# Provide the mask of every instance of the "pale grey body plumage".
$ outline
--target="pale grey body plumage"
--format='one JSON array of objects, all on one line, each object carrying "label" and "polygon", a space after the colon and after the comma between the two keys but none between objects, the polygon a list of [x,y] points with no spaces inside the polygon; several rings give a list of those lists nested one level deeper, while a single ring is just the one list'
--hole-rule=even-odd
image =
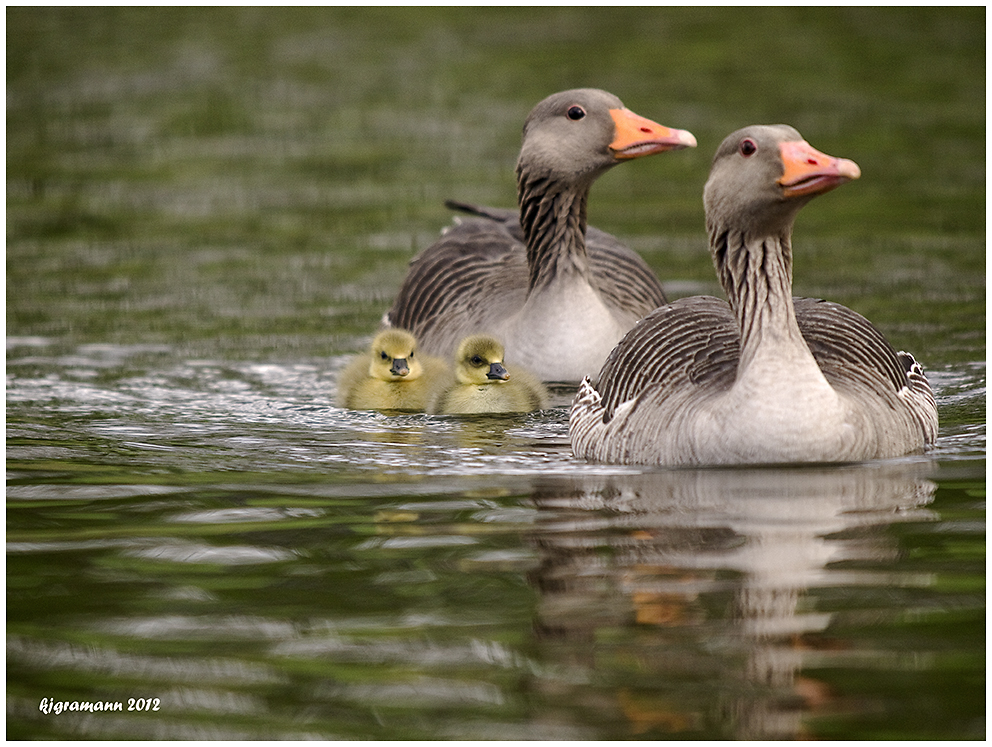
[{"label": "pale grey body plumage", "polygon": [[[938,418],[932,391],[920,365],[908,353],[896,352],[866,318],[836,303],[791,297],[791,226],[795,213],[815,192],[792,203],[769,196],[767,210],[754,205],[737,214],[719,202],[729,194],[717,191],[734,157],[720,148],[708,188],[707,216],[714,260],[731,303],[710,297],[683,298],[652,312],[627,334],[605,363],[596,386],[584,381],[574,401],[570,418],[570,436],[575,454],[601,462],[677,465],[855,461],[891,457],[922,450],[936,439]],[[802,139],[792,128],[747,128],[726,139],[751,137],[766,151],[781,142]]]}]

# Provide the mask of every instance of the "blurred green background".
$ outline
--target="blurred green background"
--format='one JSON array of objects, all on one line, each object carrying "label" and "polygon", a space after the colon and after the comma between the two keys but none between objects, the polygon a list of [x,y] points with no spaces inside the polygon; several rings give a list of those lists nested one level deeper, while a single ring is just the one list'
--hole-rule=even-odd
[{"label": "blurred green background", "polygon": [[796,126],[816,148],[859,162],[864,177],[805,210],[797,225],[796,293],[823,296],[851,305],[930,363],[964,360],[984,324],[985,8],[668,8],[611,8],[7,9],[8,333],[87,341],[182,343],[235,356],[323,355],[355,347],[371,331],[397,288],[409,258],[451,220],[444,198],[508,206],[515,204],[513,171],[523,119],[536,102],[556,90],[581,86],[605,87],[642,115],[695,133],[700,147],[616,168],[593,188],[589,219],[626,240],[658,271],[670,296],[718,291],[706,248],[700,195],[713,151],[726,134],[749,123],[785,122]]}]

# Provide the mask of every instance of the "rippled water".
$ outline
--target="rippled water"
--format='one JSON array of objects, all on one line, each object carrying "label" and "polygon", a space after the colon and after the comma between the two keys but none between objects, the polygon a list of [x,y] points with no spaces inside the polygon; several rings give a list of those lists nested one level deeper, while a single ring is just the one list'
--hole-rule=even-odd
[{"label": "rippled water", "polygon": [[[984,62],[984,9],[870,10],[684,10],[114,11],[8,9],[7,484],[7,737],[17,739],[332,739],[985,738],[985,368],[984,190],[984,92],[961,72]],[[567,439],[568,390],[555,391],[553,408],[526,416],[461,418],[351,412],[334,407],[336,375],[368,339],[412,256],[450,220],[440,203],[446,196],[512,205],[512,167],[523,115],[551,89],[590,84],[610,88],[639,113],[695,132],[700,148],[618,168],[592,192],[592,219],[643,252],[672,297],[716,290],[704,244],[699,194],[712,150],[727,131],[754,121],[792,121],[815,146],[860,162],[863,179],[811,204],[796,225],[796,292],[839,300],[862,312],[927,365],[941,414],[940,438],[929,455],[836,468],[657,470],[585,464],[572,457]],[[53,703],[121,703],[121,711],[43,710]]]},{"label": "rippled water", "polygon": [[[332,407],[333,377],[340,362],[240,363],[174,359],[168,351],[91,345],[48,358],[49,347],[32,340],[31,355],[8,360],[8,715],[15,734],[46,736],[209,738],[300,737],[600,739],[669,734],[717,737],[883,736],[892,724],[922,736],[981,733],[984,666],[984,428],[975,422],[943,430],[937,457],[830,469],[648,471],[581,464],[568,451],[565,405],[526,417],[449,418],[352,413]],[[43,697],[70,700],[160,698],[159,712],[46,716],[36,710]],[[941,406],[981,407],[983,366],[960,374],[934,374]]]}]

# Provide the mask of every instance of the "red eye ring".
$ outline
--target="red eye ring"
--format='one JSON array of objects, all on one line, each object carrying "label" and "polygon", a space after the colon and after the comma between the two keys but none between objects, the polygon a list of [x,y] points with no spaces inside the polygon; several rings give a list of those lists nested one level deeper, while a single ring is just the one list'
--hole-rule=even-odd
[{"label": "red eye ring", "polygon": [[757,144],[750,138],[746,138],[739,144],[739,151],[743,157],[749,157],[757,152]]}]

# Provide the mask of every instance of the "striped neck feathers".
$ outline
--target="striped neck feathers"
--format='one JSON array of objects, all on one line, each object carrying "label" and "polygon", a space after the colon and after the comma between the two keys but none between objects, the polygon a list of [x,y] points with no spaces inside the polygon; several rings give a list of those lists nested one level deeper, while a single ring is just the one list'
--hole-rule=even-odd
[{"label": "striped neck feathers", "polygon": [[715,267],[739,326],[741,334],[741,357],[738,371],[743,370],[754,358],[766,353],[779,356],[789,348],[803,355],[811,355],[797,323],[792,296],[792,266],[791,229],[785,229],[780,235],[756,236],[710,226],[711,250]]},{"label": "striped neck feathers", "polygon": [[517,175],[521,225],[526,241],[530,291],[547,285],[560,276],[572,274],[588,277],[588,265],[586,245],[587,200],[591,182],[579,185],[566,185],[546,175],[530,175],[518,167]]}]

